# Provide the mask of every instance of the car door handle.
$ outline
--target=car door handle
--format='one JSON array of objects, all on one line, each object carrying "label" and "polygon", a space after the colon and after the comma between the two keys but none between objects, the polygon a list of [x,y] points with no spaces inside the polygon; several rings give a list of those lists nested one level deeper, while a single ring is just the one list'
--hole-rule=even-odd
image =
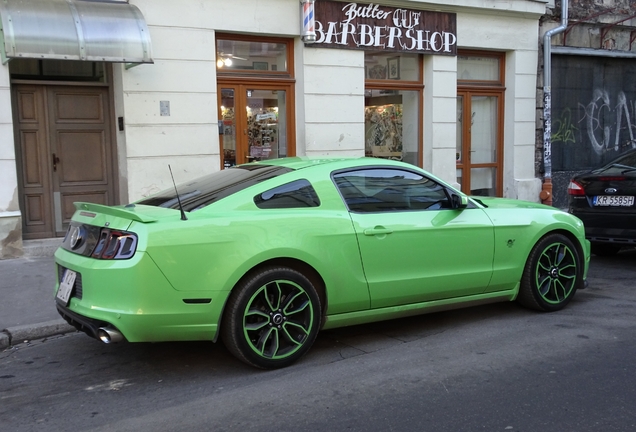
[{"label": "car door handle", "polygon": [[381,235],[386,234],[390,234],[394,231],[393,230],[380,226],[376,226],[375,228],[369,229],[364,230],[364,234],[368,236]]}]

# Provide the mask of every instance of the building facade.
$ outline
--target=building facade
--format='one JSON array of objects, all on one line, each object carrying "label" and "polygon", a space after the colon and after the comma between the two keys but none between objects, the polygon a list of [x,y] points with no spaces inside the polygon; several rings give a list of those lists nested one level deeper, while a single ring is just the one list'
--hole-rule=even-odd
[{"label": "building facade", "polygon": [[[636,82],[633,78],[636,74],[636,3],[630,0],[573,0],[553,1],[548,4],[547,14],[541,19],[540,34],[553,29],[561,24],[563,6],[567,7],[567,20],[564,30],[551,38],[551,112],[550,155],[552,186],[551,204],[560,208],[568,208],[567,190],[570,179],[581,172],[600,167],[629,149],[636,148]],[[539,93],[536,164],[538,177],[543,177],[545,172],[543,105],[543,55],[539,57]]]},{"label": "building facade", "polygon": [[[455,1],[389,0],[373,4],[318,0],[313,5],[315,42],[305,26],[306,6],[297,0],[207,0],[103,2],[76,0],[7,0],[1,8],[3,61],[0,76],[0,259],[21,256],[24,240],[63,236],[77,200],[113,205],[126,204],[172,185],[170,169],[177,183],[239,163],[283,156],[367,156],[392,158],[418,165],[471,194],[501,196],[538,201],[542,183],[535,171],[537,86],[540,20],[546,10],[546,0],[459,0]],[[76,30],[54,42],[47,31],[60,33],[66,22]]]}]

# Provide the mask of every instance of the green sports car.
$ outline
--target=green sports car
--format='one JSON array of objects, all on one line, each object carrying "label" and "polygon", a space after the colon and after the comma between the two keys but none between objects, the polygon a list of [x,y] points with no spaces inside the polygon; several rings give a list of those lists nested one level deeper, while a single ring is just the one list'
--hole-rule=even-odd
[{"label": "green sports car", "polygon": [[514,301],[539,311],[555,311],[564,307],[585,283],[590,253],[582,222],[568,213],[539,204],[500,198],[471,198],[417,167],[400,162],[371,158],[288,158],[241,165],[213,173],[124,206],[111,207],[79,202],[62,245],[55,254],[58,276],[55,299],[58,312],[72,325],[103,342],[127,341],[136,342],[223,340],[230,352],[244,362],[263,369],[289,366],[308,351],[320,330],[499,301]]}]

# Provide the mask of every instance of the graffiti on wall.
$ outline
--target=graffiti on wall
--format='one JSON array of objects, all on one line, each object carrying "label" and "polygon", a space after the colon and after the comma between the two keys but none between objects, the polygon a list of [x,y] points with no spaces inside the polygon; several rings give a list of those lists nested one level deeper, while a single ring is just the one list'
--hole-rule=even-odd
[{"label": "graffiti on wall", "polygon": [[[586,128],[590,143],[594,151],[599,155],[611,150],[618,151],[622,151],[627,147],[636,148],[636,143],[634,140],[633,120],[634,112],[634,100],[628,101],[624,92],[620,91],[617,96],[617,100],[613,102],[610,97],[609,92],[605,90],[595,89],[592,100],[584,107]],[[610,123],[608,124],[602,120],[609,117]],[[627,132],[627,138],[623,135]]]},{"label": "graffiti on wall", "polygon": [[618,91],[612,95],[607,89],[594,89],[592,96],[588,100],[576,103],[574,107],[560,107],[557,115],[552,117],[552,128],[551,139],[553,146],[557,146],[557,156],[562,163],[555,164],[563,169],[579,169],[597,166],[632,148],[636,148],[636,96],[630,99],[624,91]]},{"label": "graffiti on wall", "polygon": [[571,108],[567,107],[561,110],[561,114],[553,123],[553,131],[551,138],[553,142],[570,143],[576,143],[580,131],[584,131],[583,137],[597,155],[602,155],[608,152],[622,152],[630,148],[636,148],[636,101],[628,99],[623,91],[620,91],[613,102],[607,90],[595,89],[591,100],[587,103],[578,103],[574,119]]},{"label": "graffiti on wall", "polygon": [[553,65],[551,137],[552,145],[552,171],[579,171],[598,167],[624,152],[636,147],[636,81],[629,78],[636,74],[636,63],[632,60],[575,56],[556,56]]}]

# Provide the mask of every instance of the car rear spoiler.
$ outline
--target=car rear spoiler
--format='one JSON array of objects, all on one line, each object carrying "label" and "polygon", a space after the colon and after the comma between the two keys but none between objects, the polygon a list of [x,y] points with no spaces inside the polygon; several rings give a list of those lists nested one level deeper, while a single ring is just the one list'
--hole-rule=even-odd
[{"label": "car rear spoiler", "polygon": [[139,214],[134,211],[134,207],[130,207],[130,210],[125,208],[106,206],[94,203],[80,202],[75,202],[74,204],[77,211],[84,211],[110,215],[112,216],[124,218],[144,223],[156,222],[157,218],[150,217],[145,215]]}]

